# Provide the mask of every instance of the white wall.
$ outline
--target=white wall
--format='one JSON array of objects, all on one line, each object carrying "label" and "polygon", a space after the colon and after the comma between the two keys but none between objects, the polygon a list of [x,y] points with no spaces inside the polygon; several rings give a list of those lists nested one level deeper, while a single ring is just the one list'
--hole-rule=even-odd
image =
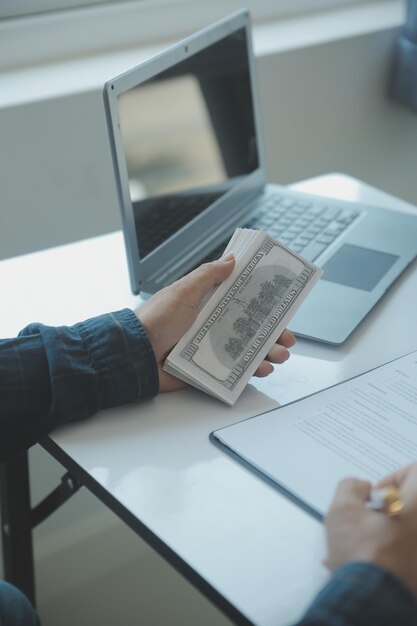
[{"label": "white wall", "polygon": [[0,109],[0,186],[1,192],[0,235],[0,258],[36,250],[115,230],[120,227],[108,145],[106,137],[105,122],[101,92],[95,90]]},{"label": "white wall", "polygon": [[[383,31],[274,54],[264,54],[259,59],[259,78],[266,133],[266,151],[270,179],[284,183],[331,171],[345,172],[417,204],[416,167],[417,137],[417,118],[386,99],[387,82],[396,30]],[[119,220],[99,89],[0,109],[0,256],[5,257],[117,229]],[[226,625],[227,621],[87,492],[83,490],[35,532],[39,604],[44,626],[138,624],[149,626]],[[57,483],[63,470],[39,448],[35,447],[31,454],[33,498],[35,502]],[[125,607],[119,616],[118,606]]]},{"label": "white wall", "polygon": [[411,202],[417,205],[417,115],[402,108],[389,98],[389,85],[397,29],[390,29],[355,37],[333,41],[324,44],[261,58],[259,63],[260,85],[266,133],[266,150],[269,175],[271,180],[287,183],[327,172],[338,171],[351,175]]}]

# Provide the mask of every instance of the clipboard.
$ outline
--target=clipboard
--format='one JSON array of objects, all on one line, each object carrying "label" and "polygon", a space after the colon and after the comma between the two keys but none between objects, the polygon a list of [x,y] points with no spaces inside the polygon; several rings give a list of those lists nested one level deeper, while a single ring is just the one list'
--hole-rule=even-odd
[{"label": "clipboard", "polygon": [[249,418],[212,432],[209,437],[212,443],[317,519],[322,520],[325,516],[338,483],[344,477],[351,476],[375,482],[387,474],[417,459],[417,351],[413,351],[356,376],[283,406]]}]

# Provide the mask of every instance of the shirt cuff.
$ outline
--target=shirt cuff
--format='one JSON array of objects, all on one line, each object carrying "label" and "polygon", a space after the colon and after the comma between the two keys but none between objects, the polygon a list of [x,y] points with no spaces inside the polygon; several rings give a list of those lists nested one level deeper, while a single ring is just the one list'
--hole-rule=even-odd
[{"label": "shirt cuff", "polygon": [[354,626],[370,626],[374,624],[381,626],[409,626],[417,623],[417,600],[408,588],[395,576],[386,570],[370,563],[348,563],[335,572],[326,586],[321,590],[300,622],[298,626]]},{"label": "shirt cuff", "polygon": [[417,600],[401,580],[386,570],[373,564],[360,562],[346,564],[334,573],[330,581],[317,596],[303,618],[299,623],[300,626],[317,626],[322,625],[343,626],[369,626],[373,625],[384,626],[409,626],[417,623]]},{"label": "shirt cuff", "polygon": [[90,358],[97,376],[99,402],[97,407],[100,409],[155,396],[159,389],[159,380],[157,363],[152,347],[146,332],[134,312],[128,309],[123,310],[96,317],[77,324],[74,326],[86,344]]}]

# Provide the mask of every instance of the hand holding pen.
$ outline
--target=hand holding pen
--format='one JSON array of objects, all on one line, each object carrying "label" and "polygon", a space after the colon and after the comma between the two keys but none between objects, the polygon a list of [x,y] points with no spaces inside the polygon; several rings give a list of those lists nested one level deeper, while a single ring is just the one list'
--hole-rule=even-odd
[{"label": "hand holding pen", "polygon": [[340,483],[326,519],[328,555],[325,561],[326,566],[332,571],[349,562],[369,562],[386,569],[398,577],[417,597],[417,462],[386,477],[373,487],[369,482],[353,479],[346,479]]}]

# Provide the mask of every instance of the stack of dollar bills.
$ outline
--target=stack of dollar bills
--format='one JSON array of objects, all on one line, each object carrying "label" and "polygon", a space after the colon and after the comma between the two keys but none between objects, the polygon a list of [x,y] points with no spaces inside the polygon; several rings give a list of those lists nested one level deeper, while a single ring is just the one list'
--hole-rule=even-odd
[{"label": "stack of dollar bills", "polygon": [[322,270],[261,230],[238,228],[234,233],[224,253],[233,252],[236,260],[232,274],[205,298],[195,322],[167,357],[164,366],[164,370],[230,405],[234,404],[249,380],[266,356],[306,297],[322,275]]}]

